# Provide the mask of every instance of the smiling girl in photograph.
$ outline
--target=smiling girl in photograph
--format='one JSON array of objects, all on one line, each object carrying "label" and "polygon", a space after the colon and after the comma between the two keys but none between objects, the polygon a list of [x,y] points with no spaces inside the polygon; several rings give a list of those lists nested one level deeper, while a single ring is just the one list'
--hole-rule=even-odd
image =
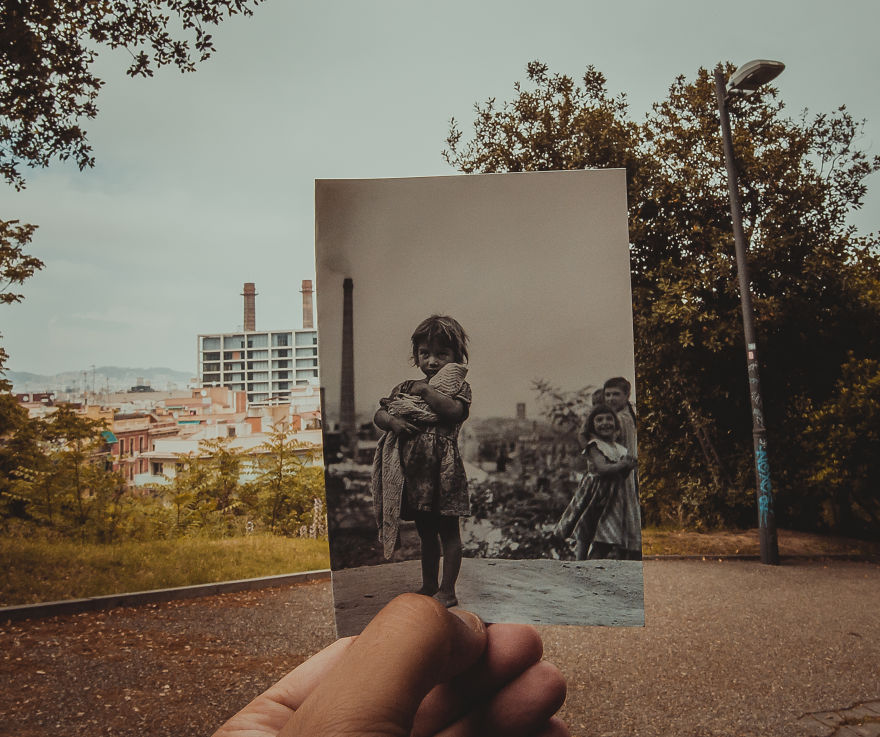
[{"label": "smiling girl in photograph", "polygon": [[616,412],[609,405],[597,404],[591,411],[584,425],[583,433],[587,438],[586,453],[589,459],[590,471],[584,478],[574,498],[557,525],[555,534],[562,538],[574,533],[576,544],[575,559],[600,558],[627,558],[633,534],[630,521],[628,479],[637,461],[619,441],[621,426]]},{"label": "smiling girl in photograph", "polygon": [[[404,381],[393,388],[389,396],[381,400],[373,422],[385,432],[379,442],[374,458],[371,487],[380,541],[389,559],[399,542],[399,520],[414,520],[421,542],[422,587],[417,593],[432,596],[449,608],[457,605],[455,586],[461,564],[462,552],[459,519],[470,514],[466,475],[458,447],[458,436],[461,425],[467,419],[471,402],[471,389],[465,378],[467,371],[467,336],[461,325],[452,317],[434,315],[421,322],[412,335],[412,362],[424,375],[424,379]],[[444,561],[441,581],[439,575],[441,552]]]}]

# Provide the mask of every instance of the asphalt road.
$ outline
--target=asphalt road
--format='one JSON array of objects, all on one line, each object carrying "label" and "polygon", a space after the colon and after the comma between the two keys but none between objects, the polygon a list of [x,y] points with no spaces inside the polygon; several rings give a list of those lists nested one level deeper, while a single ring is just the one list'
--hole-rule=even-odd
[{"label": "asphalt road", "polygon": [[[644,562],[645,627],[541,627],[546,658],[556,663],[567,677],[570,693],[562,713],[574,735],[674,735],[682,737],[880,734],[880,565],[860,562],[790,562],[775,568],[750,561],[648,561]],[[0,629],[0,719],[0,733],[25,737],[33,735],[159,735],[208,734],[262,688],[333,638],[331,588],[327,582],[8,624]],[[862,724],[835,725],[847,715]],[[867,705],[859,710],[843,711],[857,704]]]}]

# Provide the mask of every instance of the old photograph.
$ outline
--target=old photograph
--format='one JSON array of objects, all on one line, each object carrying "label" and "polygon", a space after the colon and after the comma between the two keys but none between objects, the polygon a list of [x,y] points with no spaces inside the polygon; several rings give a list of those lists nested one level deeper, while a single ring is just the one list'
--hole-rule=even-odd
[{"label": "old photograph", "polygon": [[582,625],[642,625],[644,620],[638,492],[632,321],[625,178],[623,169],[372,180],[317,180],[316,185],[316,269],[328,517],[337,629],[340,635],[357,633],[384,603],[407,590],[429,595],[449,607],[461,605],[489,621]]}]

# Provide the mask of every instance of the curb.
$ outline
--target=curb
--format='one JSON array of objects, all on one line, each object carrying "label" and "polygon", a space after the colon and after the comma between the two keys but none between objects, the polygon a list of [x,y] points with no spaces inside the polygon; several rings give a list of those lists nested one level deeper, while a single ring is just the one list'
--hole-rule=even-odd
[{"label": "curb", "polygon": [[110,609],[123,606],[132,606],[209,596],[218,594],[330,580],[330,569],[318,570],[198,585],[83,598],[16,606],[0,607],[0,622],[7,622]]}]

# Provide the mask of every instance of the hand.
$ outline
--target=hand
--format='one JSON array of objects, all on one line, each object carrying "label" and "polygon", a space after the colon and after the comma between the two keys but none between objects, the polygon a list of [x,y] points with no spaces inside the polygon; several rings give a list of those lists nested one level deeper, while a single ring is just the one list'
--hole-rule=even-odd
[{"label": "hand", "polygon": [[407,594],[397,597],[378,614],[359,637],[339,640],[292,671],[223,725],[213,737],[341,737],[345,735],[368,735],[372,737],[432,737],[492,737],[568,737],[569,733],[562,721],[553,716],[565,698],[565,682],[554,665],[541,661],[542,643],[535,629],[528,626],[499,624],[486,627],[474,614],[461,610],[448,610],[430,597]]},{"label": "hand", "polygon": [[419,397],[423,397],[425,393],[430,387],[428,381],[423,379],[414,381],[410,387],[408,393]]},{"label": "hand", "polygon": [[413,424],[399,417],[391,416],[389,423],[391,431],[397,434],[411,435],[419,432],[419,428]]}]

